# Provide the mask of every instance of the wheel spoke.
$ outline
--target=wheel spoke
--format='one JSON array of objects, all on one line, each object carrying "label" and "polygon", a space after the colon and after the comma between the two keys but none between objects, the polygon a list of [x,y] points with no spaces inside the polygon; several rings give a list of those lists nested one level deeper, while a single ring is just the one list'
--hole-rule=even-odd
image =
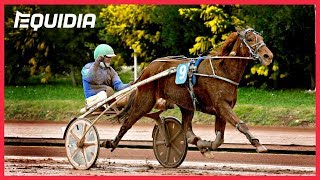
[{"label": "wheel spoke", "polygon": [[72,129],[70,132],[70,134],[71,134],[73,138],[75,138],[78,143],[80,141],[80,139],[73,131]]},{"label": "wheel spoke", "polygon": [[74,154],[71,154],[71,158],[74,159],[75,155],[82,149],[78,148],[72,153]]},{"label": "wheel spoke", "polygon": [[98,144],[96,141],[86,141],[88,142],[84,142],[84,147],[94,146]]},{"label": "wheel spoke", "polygon": [[165,123],[165,132],[167,133],[166,136],[169,137],[170,137],[170,132],[168,127],[168,123]]},{"label": "wheel spoke", "polygon": [[182,129],[181,129],[170,139],[170,143],[174,141],[182,132]]},{"label": "wheel spoke", "polygon": [[85,163],[86,168],[88,165],[88,161],[87,156],[85,152],[85,148],[83,148],[82,151],[83,156]]},{"label": "wheel spoke", "polygon": [[180,157],[182,154],[182,153],[176,145],[172,143],[171,146],[179,155]]},{"label": "wheel spoke", "polygon": [[165,161],[166,163],[169,162],[170,153],[170,149],[172,149],[167,147],[166,150],[166,156]]},{"label": "wheel spoke", "polygon": [[156,141],[155,145],[158,145],[156,146],[161,145],[165,145],[165,141],[161,140],[160,141]]},{"label": "wheel spoke", "polygon": [[161,139],[165,139],[165,134],[163,134],[163,132],[159,126],[158,128],[158,133],[161,135],[159,136]]},{"label": "wheel spoke", "polygon": [[83,136],[85,134],[87,126],[87,123],[84,122],[83,130],[82,135]]}]

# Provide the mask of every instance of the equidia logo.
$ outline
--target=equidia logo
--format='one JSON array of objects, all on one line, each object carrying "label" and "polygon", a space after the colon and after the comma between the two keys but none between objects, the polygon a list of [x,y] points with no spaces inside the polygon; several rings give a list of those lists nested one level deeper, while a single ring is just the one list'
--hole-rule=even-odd
[{"label": "equidia logo", "polygon": [[14,24],[14,28],[29,28],[29,26],[35,30],[33,31],[36,31],[43,26],[46,28],[75,28],[73,27],[80,28],[86,28],[88,25],[91,29],[95,27],[96,15],[94,14],[79,14],[78,16],[74,14],[53,14],[52,18],[50,14],[45,14],[45,15],[38,13],[30,15],[31,14],[24,14],[18,11],[16,11],[16,15]]}]

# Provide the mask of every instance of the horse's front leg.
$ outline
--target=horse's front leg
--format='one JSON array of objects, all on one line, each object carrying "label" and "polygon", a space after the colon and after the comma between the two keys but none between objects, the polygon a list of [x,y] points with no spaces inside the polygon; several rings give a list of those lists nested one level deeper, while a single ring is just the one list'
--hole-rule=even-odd
[{"label": "horse's front leg", "polygon": [[230,105],[226,102],[223,102],[219,107],[218,112],[221,118],[227,121],[235,127],[242,133],[246,136],[250,143],[255,147],[256,147],[256,151],[260,153],[265,152],[267,152],[267,149],[260,143],[258,139],[251,134],[248,127],[247,126],[244,122],[239,120],[239,119],[234,112]]}]

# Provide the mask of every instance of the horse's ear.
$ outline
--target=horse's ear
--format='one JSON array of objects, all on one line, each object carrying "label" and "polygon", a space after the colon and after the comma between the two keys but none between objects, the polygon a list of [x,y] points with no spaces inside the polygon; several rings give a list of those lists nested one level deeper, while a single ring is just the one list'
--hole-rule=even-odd
[{"label": "horse's ear", "polygon": [[235,28],[238,33],[242,31],[244,29],[239,28],[241,27],[237,27]]},{"label": "horse's ear", "polygon": [[242,28],[236,27],[236,28],[238,35],[240,35],[242,37],[246,36],[245,35],[244,30]]}]

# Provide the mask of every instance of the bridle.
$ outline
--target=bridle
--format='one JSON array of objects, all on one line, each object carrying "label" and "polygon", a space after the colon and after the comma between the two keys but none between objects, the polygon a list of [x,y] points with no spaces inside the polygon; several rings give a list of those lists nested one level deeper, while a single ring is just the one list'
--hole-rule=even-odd
[{"label": "bridle", "polygon": [[[248,48],[250,55],[250,57],[242,57],[218,56],[214,57],[210,56],[207,57],[209,60],[212,72],[212,75],[202,74],[198,73],[194,71],[194,75],[208,77],[210,77],[222,80],[228,82],[237,86],[239,85],[239,83],[224,77],[217,75],[216,74],[214,70],[213,65],[211,60],[216,59],[226,58],[227,59],[246,59],[259,60],[261,64],[262,60],[262,58],[258,53],[259,49],[262,47],[266,45],[263,41],[257,42],[258,40],[257,34],[258,35],[262,36],[252,28],[248,28],[248,29],[242,31],[238,33],[238,35],[242,42],[240,46],[241,47],[243,47],[243,43]],[[249,32],[252,32],[255,36],[256,43],[254,45],[250,46],[247,41],[246,39]]]},{"label": "bridle", "polygon": [[[251,28],[249,28],[238,34],[242,42],[248,49],[251,56],[254,60],[259,60],[261,64],[262,60],[262,58],[258,53],[259,49],[264,46],[267,45],[262,41],[258,42],[258,37],[256,36],[261,34],[257,32],[253,29]],[[248,43],[246,39],[247,35],[250,31],[251,32],[255,35],[256,44],[255,44],[251,46]],[[241,45],[242,47],[242,44]]]}]

